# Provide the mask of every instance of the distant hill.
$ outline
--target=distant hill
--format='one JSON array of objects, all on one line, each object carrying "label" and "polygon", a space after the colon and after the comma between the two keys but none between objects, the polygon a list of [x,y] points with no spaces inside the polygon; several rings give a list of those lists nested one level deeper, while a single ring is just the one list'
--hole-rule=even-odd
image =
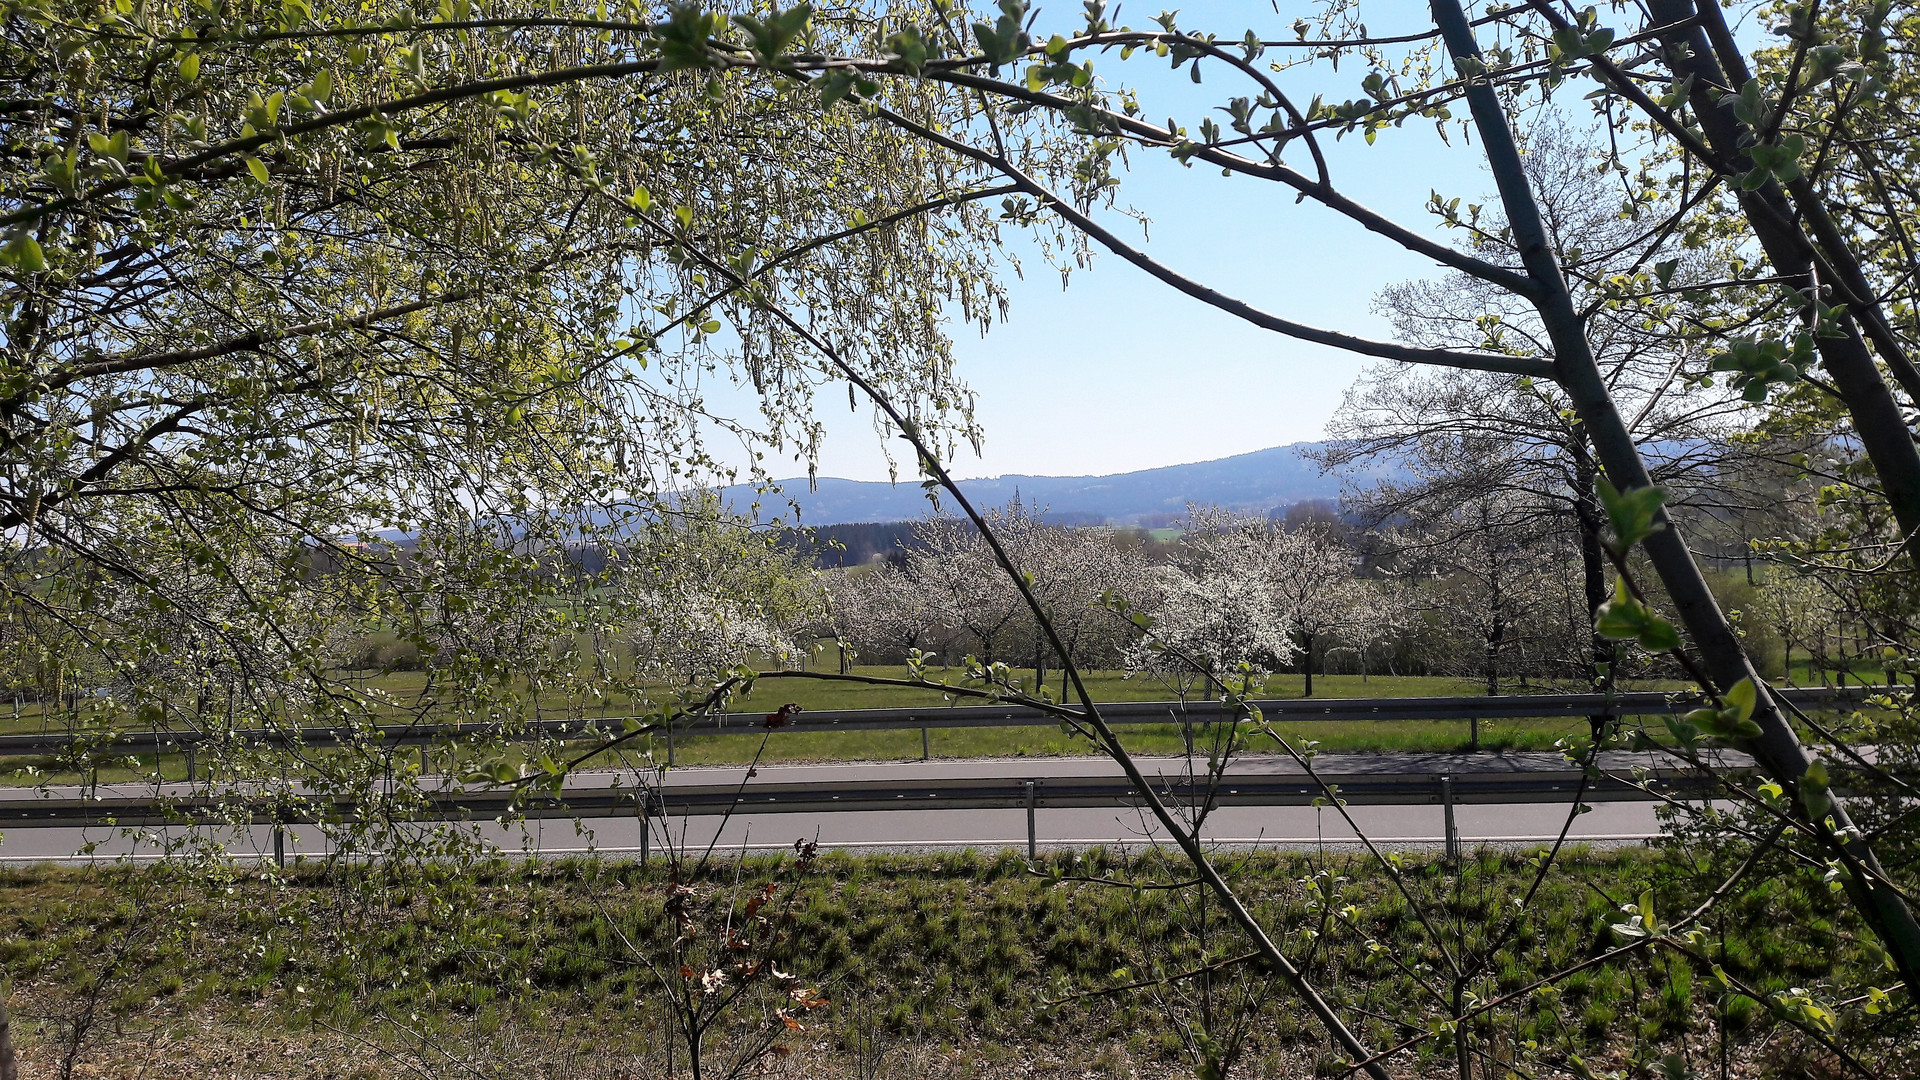
[{"label": "distant hill", "polygon": [[[1159,524],[1183,513],[1188,503],[1211,504],[1247,512],[1265,513],[1302,502],[1337,499],[1349,478],[1325,475],[1304,453],[1324,444],[1297,443],[1210,461],[1101,476],[1060,477],[1013,475],[961,481],[961,488],[982,507],[1003,506],[1018,495],[1025,504],[1043,508],[1049,518],[1069,524]],[[781,481],[785,496],[800,505],[802,525],[905,521],[924,516],[930,506],[917,482],[887,483],[822,477],[811,492],[805,478]],[[723,489],[723,497],[741,508],[755,496],[750,486]],[[765,511],[774,510],[781,495],[762,501]]]}]

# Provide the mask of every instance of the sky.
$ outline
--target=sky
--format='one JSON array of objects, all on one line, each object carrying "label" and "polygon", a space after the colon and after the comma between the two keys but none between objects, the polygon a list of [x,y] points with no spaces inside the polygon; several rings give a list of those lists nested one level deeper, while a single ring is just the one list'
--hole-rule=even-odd
[{"label": "sky", "polygon": [[[1058,274],[1028,258],[1026,279],[1009,281],[1010,317],[983,337],[973,328],[954,326],[960,375],[977,393],[984,454],[965,449],[951,465],[958,476],[1106,474],[1211,459],[1325,436],[1328,421],[1367,361],[1264,331],[1189,298],[1104,251],[1063,290]],[[1384,339],[1392,330],[1370,308],[1381,287],[1439,273],[1439,267],[1271,182],[1181,166],[1163,155],[1135,150],[1118,199],[1148,215],[1149,234],[1116,212],[1102,215],[1105,223],[1168,266],[1272,313],[1330,328]],[[1475,147],[1464,145],[1455,126],[1450,147],[1425,123],[1383,133],[1371,148],[1355,136],[1326,144],[1335,183],[1347,194],[1411,227],[1443,236],[1423,207],[1432,190],[1473,203],[1492,188]],[[1137,87],[1147,117],[1175,116],[1193,132],[1206,108],[1251,90],[1211,68],[1202,87],[1144,54],[1122,63],[1116,55],[1096,59],[1096,73]],[[819,475],[868,480],[887,479],[887,463],[866,408],[852,414],[829,406]],[[1266,4],[1184,5],[1180,25],[1235,40],[1251,21],[1264,37],[1284,37],[1297,9],[1276,17]],[[1365,67],[1345,62],[1336,74],[1323,66],[1281,82],[1304,105],[1316,91],[1335,101],[1360,96]],[[1429,29],[1424,4],[1383,1],[1362,8],[1374,35]],[[1042,0],[1042,18],[1078,18],[1079,4]],[[777,477],[804,475],[804,464],[768,462]],[[1146,26],[1153,11],[1123,10],[1118,22]],[[1307,160],[1303,150],[1287,157],[1296,166]]]}]

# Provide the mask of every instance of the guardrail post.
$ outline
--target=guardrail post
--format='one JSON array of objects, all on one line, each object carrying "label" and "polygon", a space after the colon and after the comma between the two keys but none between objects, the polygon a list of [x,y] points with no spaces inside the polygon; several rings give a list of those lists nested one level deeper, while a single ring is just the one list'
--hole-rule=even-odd
[{"label": "guardrail post", "polygon": [[1444,813],[1445,857],[1450,861],[1457,861],[1460,857],[1460,840],[1455,818],[1454,802],[1451,777],[1443,775],[1440,779],[1441,795]]},{"label": "guardrail post", "polygon": [[641,828],[640,847],[640,861],[643,867],[648,864],[650,857],[650,828],[652,813],[652,807],[648,797],[648,792],[644,785],[640,784],[638,774],[636,774],[636,799],[638,806],[638,820]]},{"label": "guardrail post", "polygon": [[419,748],[420,776],[425,777],[429,771],[429,752],[427,743],[422,743]]},{"label": "guardrail post", "polygon": [[194,745],[190,742],[185,745],[184,753],[186,781],[190,786],[196,779],[196,754]]},{"label": "guardrail post", "polygon": [[1030,863],[1037,859],[1037,830],[1036,826],[1037,786],[1035,781],[1028,779],[1025,783],[1027,819],[1028,853]]},{"label": "guardrail post", "polygon": [[673,721],[670,717],[666,724],[666,736],[669,768],[675,765],[675,746]]},{"label": "guardrail post", "polygon": [[921,731],[923,748],[922,761],[925,762],[930,760],[930,738],[928,728],[922,726]]},{"label": "guardrail post", "polygon": [[273,830],[273,843],[274,859],[277,867],[284,869],[286,861],[285,856],[285,832],[284,825],[276,823]]}]

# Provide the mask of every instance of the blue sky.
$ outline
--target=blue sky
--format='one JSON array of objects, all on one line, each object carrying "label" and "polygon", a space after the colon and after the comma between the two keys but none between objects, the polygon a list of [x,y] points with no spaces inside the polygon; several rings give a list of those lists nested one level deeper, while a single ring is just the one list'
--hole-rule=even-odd
[{"label": "blue sky", "polygon": [[[1324,436],[1325,425],[1365,362],[1260,330],[1175,292],[1115,257],[1102,254],[1063,291],[1057,274],[1029,259],[1027,279],[1012,281],[1011,317],[985,337],[958,327],[962,377],[978,392],[985,453],[952,462],[958,476],[1102,474],[1203,460]],[[1439,273],[1436,266],[1273,184],[1135,152],[1119,200],[1144,212],[1153,222],[1144,249],[1167,265],[1276,314],[1345,331],[1386,338],[1390,329],[1369,308],[1383,285]],[[1335,180],[1346,193],[1416,229],[1434,229],[1423,207],[1431,190],[1477,202],[1490,186],[1476,150],[1453,132],[1451,148],[1426,124],[1383,133],[1371,148],[1356,136],[1327,145]],[[1117,55],[1096,60],[1096,73],[1140,88],[1146,116],[1174,116],[1194,131],[1206,107],[1252,90],[1214,72],[1200,88],[1144,54],[1122,64]],[[885,480],[888,471],[868,415],[830,408],[820,475]],[[1183,9],[1181,27],[1238,39],[1250,19],[1263,36],[1281,37],[1304,5],[1275,16],[1267,4],[1216,4]],[[1316,91],[1335,101],[1360,96],[1365,67],[1344,62],[1337,73],[1323,66],[1282,82],[1304,104]],[[1362,11],[1374,35],[1427,29],[1424,3],[1368,4]],[[1078,18],[1078,4],[1048,0],[1041,20]],[[1140,227],[1111,213],[1107,224],[1139,242]],[[1123,11],[1121,22],[1144,27],[1156,9]],[[778,476],[803,475],[804,466],[770,463]]]}]

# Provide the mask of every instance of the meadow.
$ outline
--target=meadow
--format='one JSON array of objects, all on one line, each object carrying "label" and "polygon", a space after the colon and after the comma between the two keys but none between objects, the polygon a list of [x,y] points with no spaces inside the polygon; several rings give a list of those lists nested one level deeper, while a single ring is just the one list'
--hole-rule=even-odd
[{"label": "meadow", "polygon": [[[677,765],[745,764],[758,753],[763,763],[878,761],[1077,755],[1095,752],[1085,741],[1072,738],[1053,725],[1025,727],[929,729],[923,738],[921,730],[779,732],[761,752],[759,740],[737,736],[676,736],[673,759]],[[1317,741],[1324,752],[1455,752],[1475,748],[1472,726],[1465,720],[1439,721],[1332,721],[1276,724],[1282,734],[1295,742]],[[937,691],[798,678],[764,679],[731,707],[741,712],[771,711],[791,702],[810,712],[879,708],[979,704],[964,697],[949,699]],[[1342,674],[1315,676],[1315,699],[1478,696],[1484,687],[1475,681],[1446,677]],[[1587,731],[1583,719],[1563,718],[1485,720],[1479,723],[1477,749],[1485,751],[1551,750],[1560,739]],[[1098,702],[1174,701],[1179,691],[1154,677],[1109,670],[1087,672],[1085,684]],[[671,701],[686,688],[653,685],[638,695],[611,694],[588,709],[541,709],[541,716],[614,720],[645,711],[652,702]],[[98,765],[97,777],[104,782],[159,774],[170,779],[186,778],[184,755],[117,756]],[[53,757],[0,757],[0,783],[78,780],[79,770]],[[0,711],[0,733],[98,730],[81,714],[45,713],[33,708],[14,717]],[[1176,725],[1126,725],[1122,734],[1137,754],[1181,754],[1187,744]],[[400,700],[419,699],[430,690],[428,673],[402,671],[368,677],[364,686]],[[1295,673],[1269,676],[1263,697],[1303,699],[1303,677]],[[898,666],[857,666],[854,673],[880,678],[901,678]],[[667,760],[666,739],[656,737],[635,747]],[[1515,686],[1511,692],[1551,693],[1567,687]],[[960,681],[959,671],[934,668],[928,677]],[[1628,689],[1679,690],[1679,684],[1649,683]],[[1057,694],[1057,673],[1050,673],[1049,682]],[[395,709],[393,722],[411,719]],[[1270,743],[1252,750],[1277,751]]]},{"label": "meadow", "polygon": [[[169,1076],[349,1077],[366,1080],[432,1075],[621,1078],[661,1075],[667,1057],[668,997],[681,979],[661,964],[691,958],[676,940],[699,936],[700,916],[678,921],[676,903],[720,915],[763,893],[781,929],[768,957],[821,999],[790,1027],[747,1002],[715,1028],[716,1039],[745,1042],[772,1025],[787,1075],[818,1077],[1124,1077],[1193,1074],[1185,1055],[1206,1007],[1217,1034],[1232,1019],[1248,1032],[1236,1076],[1336,1076],[1336,1056],[1284,988],[1238,964],[1213,968],[1205,1007],[1194,980],[1153,981],[1242,951],[1237,933],[1189,893],[1109,884],[1166,880],[1180,871],[1154,854],[1101,850],[1050,855],[1032,866],[1010,855],[823,856],[809,866],[760,857],[667,868],[622,862],[304,868],[279,876],[181,864],[147,870],[34,868],[0,871],[0,959],[9,975],[27,1076],[53,1075],[64,1058],[88,1075],[130,1075],[164,1059]],[[1723,1053],[1733,1076],[1825,1075],[1825,1054],[1751,997],[1720,993],[1687,963],[1636,955],[1590,966],[1483,1019],[1476,1036],[1520,1069],[1580,1060],[1597,1075],[1676,1053],[1705,1066]],[[1572,850],[1502,941],[1494,933],[1532,878],[1531,852],[1482,852],[1458,864],[1410,856],[1406,878],[1451,950],[1488,950],[1473,990],[1486,1000],[1521,989],[1538,973],[1576,965],[1608,945],[1623,902],[1646,894],[1664,911],[1685,911],[1714,884],[1683,850]],[[1220,863],[1240,893],[1370,1039],[1387,1046],[1438,1017],[1406,963],[1440,962],[1437,948],[1378,866],[1350,856],[1308,852],[1226,856]],[[1728,898],[1714,920],[1710,946],[1725,969],[1763,995],[1858,975],[1867,963],[1836,897],[1811,876],[1784,871]],[[1844,1021],[1857,1046],[1898,1046],[1898,1035],[1855,1010]],[[1448,1071],[1450,1056],[1432,1042],[1401,1059],[1408,1076]],[[1326,889],[1345,908],[1333,926],[1317,902]]]}]

